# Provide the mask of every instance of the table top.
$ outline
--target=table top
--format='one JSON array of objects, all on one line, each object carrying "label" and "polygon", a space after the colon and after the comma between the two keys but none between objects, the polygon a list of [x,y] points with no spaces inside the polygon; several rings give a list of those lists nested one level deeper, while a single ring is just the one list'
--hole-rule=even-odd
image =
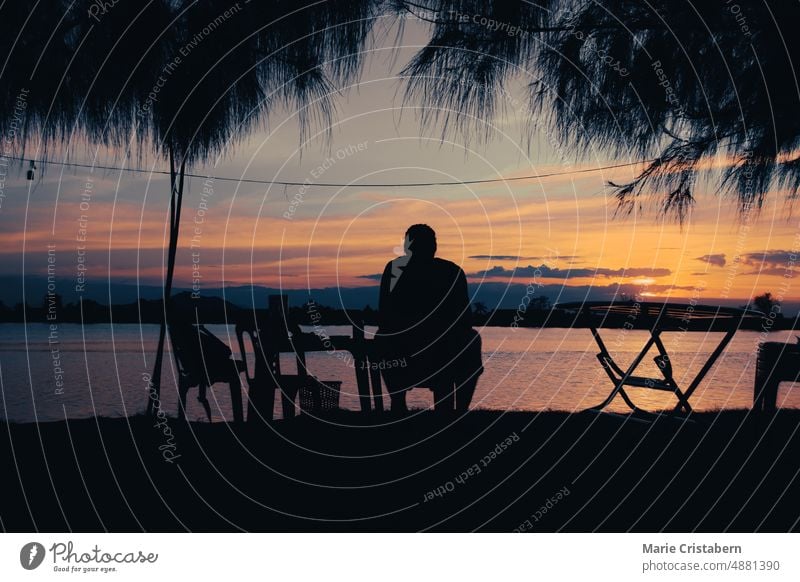
[{"label": "table top", "polygon": [[570,311],[574,311],[586,315],[595,315],[599,317],[612,316],[620,316],[653,319],[666,323],[682,322],[699,324],[716,322],[722,320],[730,320],[730,324],[742,320],[751,320],[765,317],[762,312],[751,309],[684,303],[654,302],[620,301],[590,301],[588,302],[573,302],[556,304],[554,308]]}]

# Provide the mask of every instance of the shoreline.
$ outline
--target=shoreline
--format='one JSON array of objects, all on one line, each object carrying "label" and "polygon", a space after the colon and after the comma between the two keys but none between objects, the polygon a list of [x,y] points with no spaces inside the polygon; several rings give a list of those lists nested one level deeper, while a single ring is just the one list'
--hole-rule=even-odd
[{"label": "shoreline", "polygon": [[[629,410],[618,412],[609,410],[598,413],[587,409],[575,410],[566,410],[551,408],[536,410],[515,409],[503,410],[488,408],[470,408],[469,415],[495,415],[499,416],[520,414],[537,416],[550,414],[561,415],[576,415],[591,414],[606,415],[612,418],[629,418],[631,422],[650,421],[656,416],[675,419],[696,417],[705,419],[714,415],[756,415],[752,408],[734,407],[727,409],[695,410],[690,414],[674,415],[672,409],[645,411],[644,415],[633,413]],[[84,416],[67,418],[65,422],[84,422],[95,421],[99,423],[113,423],[126,421],[133,425],[140,424],[146,417],[142,410],[128,416]],[[0,426],[56,425],[64,423],[65,419],[32,421],[17,421],[0,418]],[[215,420],[210,423],[205,420],[199,421],[189,421],[190,425],[202,426],[211,425],[223,425],[235,428],[236,424]],[[340,408],[333,416],[344,416],[353,415],[357,417],[365,414],[356,409]],[[432,415],[432,410],[410,407],[408,417]],[[392,413],[387,410],[383,412],[373,412],[363,415],[367,418],[377,419],[382,418],[390,418]],[[285,423],[295,422],[305,415],[298,411],[298,416],[293,419],[278,418],[272,421],[281,427]],[[778,409],[786,413],[797,413],[800,423],[800,407],[785,406]],[[166,419],[171,423],[178,423],[177,414],[167,414]]]}]

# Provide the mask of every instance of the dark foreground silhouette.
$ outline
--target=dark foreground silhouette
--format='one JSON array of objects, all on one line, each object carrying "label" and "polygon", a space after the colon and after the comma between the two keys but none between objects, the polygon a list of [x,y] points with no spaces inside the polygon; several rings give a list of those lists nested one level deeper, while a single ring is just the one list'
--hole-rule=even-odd
[{"label": "dark foreground silhouette", "polygon": [[449,425],[427,411],[391,424],[392,416],[343,413],[320,421],[302,416],[268,426],[176,422],[159,425],[144,417],[0,426],[0,460],[3,479],[0,518],[6,531],[186,531],[414,531],[419,530],[484,531],[784,531],[798,528],[800,488],[797,474],[800,467],[800,411],[783,411],[759,419],[746,411],[693,414],[694,424],[664,417],[651,424],[609,415],[557,413],[501,413],[477,411]]}]

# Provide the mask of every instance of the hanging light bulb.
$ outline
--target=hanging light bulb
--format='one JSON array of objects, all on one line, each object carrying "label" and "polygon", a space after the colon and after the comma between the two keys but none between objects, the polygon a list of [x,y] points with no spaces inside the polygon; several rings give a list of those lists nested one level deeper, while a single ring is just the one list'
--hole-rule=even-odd
[{"label": "hanging light bulb", "polygon": [[29,164],[29,168],[27,171],[27,180],[32,182],[35,178],[35,173],[36,167],[33,160],[30,160]]}]

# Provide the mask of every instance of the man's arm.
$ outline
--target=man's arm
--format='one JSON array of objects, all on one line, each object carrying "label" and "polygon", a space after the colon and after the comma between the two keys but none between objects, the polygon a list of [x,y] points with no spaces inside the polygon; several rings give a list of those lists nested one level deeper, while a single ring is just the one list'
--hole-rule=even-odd
[{"label": "man's arm", "polygon": [[453,290],[453,305],[454,309],[453,314],[457,320],[456,327],[460,330],[468,329],[472,327],[472,315],[469,296],[467,280],[464,271],[459,266]]}]

